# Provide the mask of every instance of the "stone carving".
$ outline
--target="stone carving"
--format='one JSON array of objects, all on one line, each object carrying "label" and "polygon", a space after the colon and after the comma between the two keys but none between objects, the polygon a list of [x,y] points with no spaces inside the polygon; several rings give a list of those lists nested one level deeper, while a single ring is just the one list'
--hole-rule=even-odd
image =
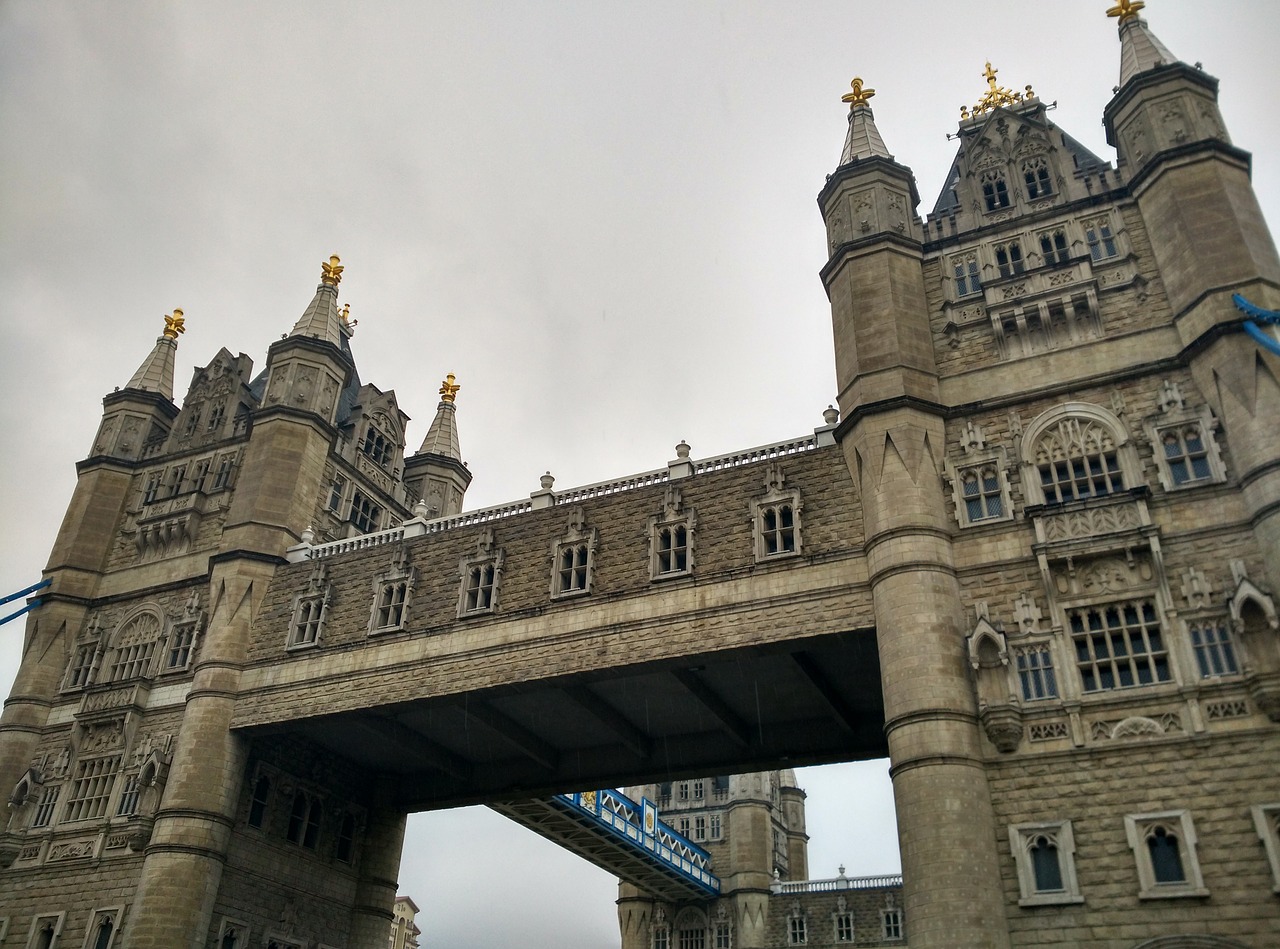
[{"label": "stone carving", "polygon": [[1028,738],[1033,742],[1046,741],[1070,736],[1067,723],[1060,721],[1051,721],[1053,722],[1035,723],[1028,726]]},{"label": "stone carving", "polygon": [[1207,720],[1214,721],[1248,716],[1248,707],[1245,700],[1231,700],[1230,701],[1210,702],[1205,704],[1204,708]]},{"label": "stone carving", "polygon": [[1182,731],[1181,720],[1175,712],[1158,713],[1157,719],[1141,716],[1130,716],[1118,721],[1099,720],[1092,723],[1090,730],[1091,737],[1095,740],[1114,740],[1163,735],[1170,731]]},{"label": "stone carving", "polygon": [[1141,524],[1136,504],[1119,504],[1102,507],[1092,507],[1076,511],[1051,513],[1044,517],[1043,522],[1046,541],[1077,539],[1134,529]]},{"label": "stone carving", "polygon": [[137,686],[108,691],[87,694],[82,703],[81,714],[127,707],[133,704]]},{"label": "stone carving", "polygon": [[96,754],[117,749],[122,746],[124,738],[124,718],[115,718],[104,722],[83,725],[79,748],[80,754]]},{"label": "stone carving", "polygon": [[82,858],[92,856],[94,851],[95,838],[73,841],[56,844],[50,847],[47,862],[55,862]]},{"label": "stone carving", "polygon": [[1212,586],[1201,571],[1192,567],[1183,572],[1181,591],[1191,609],[1201,609],[1208,606],[1212,592]]},{"label": "stone carving", "polygon": [[1035,601],[1028,592],[1024,590],[1014,602],[1014,614],[1021,634],[1030,634],[1039,630],[1039,625],[1042,614]]}]

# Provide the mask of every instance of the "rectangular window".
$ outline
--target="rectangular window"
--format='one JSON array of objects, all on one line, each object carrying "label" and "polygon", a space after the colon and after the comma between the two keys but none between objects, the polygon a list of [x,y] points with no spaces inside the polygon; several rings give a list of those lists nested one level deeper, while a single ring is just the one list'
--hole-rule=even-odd
[{"label": "rectangular window", "polygon": [[191,486],[195,490],[200,491],[204,491],[208,477],[212,464],[212,459],[205,459],[197,462]]},{"label": "rectangular window", "polygon": [[694,834],[693,839],[696,841],[705,841],[707,838],[707,824],[705,816],[699,816],[694,819]]},{"label": "rectangular window", "polygon": [[1020,242],[1012,241],[1006,244],[997,247],[995,252],[997,268],[1001,277],[1008,277],[1024,273],[1025,267]]},{"label": "rectangular window", "polygon": [[1059,459],[1042,463],[1039,467],[1045,504],[1054,504],[1094,497],[1103,497],[1124,489],[1123,478],[1117,454],[1113,449],[1098,452],[1092,451],[1086,455],[1065,459]]},{"label": "rectangular window", "polygon": [[135,773],[129,775],[125,778],[116,812],[117,816],[131,817],[137,813],[140,793],[139,780],[139,775]]},{"label": "rectangular window", "polygon": [[1033,199],[1044,197],[1052,193],[1052,184],[1049,171],[1042,158],[1023,165],[1024,180],[1028,198]]},{"label": "rectangular window", "polygon": [[300,598],[297,605],[288,645],[292,647],[313,645],[318,641],[323,622],[326,603],[322,595],[314,595]]},{"label": "rectangular window", "polygon": [[384,630],[399,629],[403,625],[406,599],[409,586],[407,578],[384,582],[381,586],[376,609],[375,630]]},{"label": "rectangular window", "polygon": [[715,949],[731,949],[731,931],[728,923],[717,923],[715,929]]},{"label": "rectangular window", "polygon": [[347,485],[347,480],[344,476],[338,475],[333,479],[326,508],[332,512],[337,513],[341,511]]},{"label": "rectangular window", "polygon": [[882,911],[882,925],[883,939],[903,939],[903,922],[901,909],[891,908]]},{"label": "rectangular window", "polygon": [[235,455],[225,455],[219,461],[218,466],[215,472],[212,486],[212,490],[222,490],[229,487],[235,459]]},{"label": "rectangular window", "polygon": [[174,467],[170,473],[169,492],[171,496],[175,496],[183,491],[187,473],[187,464],[182,464]]},{"label": "rectangular window", "polygon": [[381,467],[388,468],[392,459],[393,447],[389,440],[380,432],[370,426],[367,432],[365,438],[360,447],[360,451]]},{"label": "rectangular window", "polygon": [[1181,485],[1196,481],[1209,480],[1212,476],[1207,449],[1198,423],[1192,423],[1185,426],[1164,430],[1160,433],[1164,456],[1171,478],[1175,485]]},{"label": "rectangular window", "polygon": [[788,504],[766,506],[761,509],[761,531],[765,557],[796,552],[793,507]]},{"label": "rectangular window", "polygon": [[101,818],[106,812],[120,758],[111,757],[82,761],[78,764],[76,774],[71,784],[62,819],[68,822]]},{"label": "rectangular window", "polygon": [[215,433],[219,431],[225,418],[226,408],[225,404],[217,404],[211,407],[210,412],[206,426],[206,433]]},{"label": "rectangular window", "polygon": [[117,681],[144,676],[148,673],[155,644],[154,640],[150,640],[122,647],[116,652],[109,681]]},{"label": "rectangular window", "polygon": [[690,818],[680,818],[678,822],[678,830],[679,834],[687,839],[690,835]]},{"label": "rectangular window", "polygon": [[464,605],[464,613],[486,612],[492,609],[497,565],[493,562],[473,565],[467,572]]},{"label": "rectangular window", "polygon": [[722,833],[722,821],[721,814],[711,814],[709,818],[709,834],[711,840],[717,840],[721,839]]},{"label": "rectangular window", "polygon": [[1017,648],[1015,654],[1017,671],[1023,699],[1027,701],[1056,698],[1058,694],[1050,649],[1047,644]]},{"label": "rectangular window", "polygon": [[1092,692],[1154,684],[1171,680],[1168,657],[1155,607],[1149,599],[1068,610],[1067,614],[1084,692]]},{"label": "rectangular window", "polygon": [[1227,622],[1219,623],[1194,623],[1190,625],[1190,636],[1201,677],[1205,678],[1238,674],[1239,669]]},{"label": "rectangular window", "polygon": [[990,212],[1009,207],[1010,202],[1007,185],[1003,176],[993,173],[983,174],[982,189],[986,211]]},{"label": "rectangular window", "polygon": [[193,621],[174,625],[166,658],[166,670],[178,670],[185,669],[189,664],[196,633],[197,624]]},{"label": "rectangular window", "polygon": [[976,256],[971,256],[954,262],[954,271],[957,297],[961,297],[981,293],[982,289],[978,262]]},{"label": "rectangular window", "polygon": [[83,687],[89,684],[93,661],[95,657],[98,643],[92,642],[78,646],[67,676],[66,688],[70,689]]},{"label": "rectangular window", "polygon": [[961,472],[961,493],[964,501],[967,523],[973,523],[987,519],[1004,517],[1003,493],[999,471],[993,464],[984,467],[966,469]]},{"label": "rectangular window", "polygon": [[357,489],[354,493],[350,510],[350,521],[360,533],[371,533],[379,529],[382,515],[382,509],[370,499]]},{"label": "rectangular window", "polygon": [[35,828],[47,827],[50,823],[60,795],[61,785],[55,785],[44,789],[43,793],[34,813],[31,826]]},{"label": "rectangular window", "polygon": [[588,588],[589,571],[588,566],[588,545],[584,543],[573,543],[560,546],[558,558],[557,593],[561,594],[586,592]]},{"label": "rectangular window", "polygon": [[853,942],[853,922],[852,913],[845,913],[838,913],[835,918],[835,937],[837,942]]},{"label": "rectangular window", "polygon": [[147,476],[143,493],[143,504],[149,504],[153,503],[157,498],[162,481],[162,477],[160,473],[156,472]]},{"label": "rectangular window", "polygon": [[669,932],[664,928],[657,928],[653,931],[652,938],[652,943],[653,949],[669,949]]},{"label": "rectangular window", "polygon": [[664,575],[684,573],[688,571],[688,531],[686,525],[666,525],[657,528],[655,537],[656,559],[656,575]]},{"label": "rectangular window", "polygon": [[1118,254],[1117,245],[1110,226],[1109,219],[1098,219],[1084,222],[1086,241],[1091,257],[1095,261],[1113,258]]},{"label": "rectangular window", "polygon": [[201,409],[198,407],[192,409],[187,421],[185,429],[185,437],[189,438],[193,436],[200,427],[201,417]]},{"label": "rectangular window", "polygon": [[1039,237],[1041,253],[1045,266],[1052,266],[1066,264],[1069,259],[1069,252],[1065,232],[1060,229],[1042,234]]},{"label": "rectangular window", "polygon": [[679,930],[679,949],[704,949],[705,945],[705,930],[701,928],[687,928]]},{"label": "rectangular window", "polygon": [[794,945],[805,944],[807,941],[807,932],[806,921],[804,917],[794,916],[789,918],[788,922],[789,944]]}]

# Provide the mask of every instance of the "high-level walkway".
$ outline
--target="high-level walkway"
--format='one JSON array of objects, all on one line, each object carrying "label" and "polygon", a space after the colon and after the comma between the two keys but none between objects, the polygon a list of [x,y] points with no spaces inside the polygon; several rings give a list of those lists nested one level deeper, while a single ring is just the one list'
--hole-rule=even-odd
[{"label": "high-level walkway", "polygon": [[714,897],[720,893],[720,880],[711,872],[709,855],[658,819],[656,806],[648,800],[637,803],[615,789],[559,794],[550,797],[492,804],[493,809],[660,899],[676,901]]}]

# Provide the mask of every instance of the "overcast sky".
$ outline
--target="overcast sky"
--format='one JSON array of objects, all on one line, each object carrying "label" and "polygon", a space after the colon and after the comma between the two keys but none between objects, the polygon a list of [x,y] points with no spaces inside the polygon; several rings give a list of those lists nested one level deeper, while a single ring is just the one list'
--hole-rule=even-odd
[{"label": "overcast sky", "polygon": [[[841,154],[847,109],[839,100],[855,73],[876,89],[875,120],[890,150],[917,174],[924,213],[931,209],[951,159],[959,108],[981,96],[986,59],[1015,90],[1031,83],[1057,124],[1109,161],[1100,116],[1118,78],[1118,42],[1108,0],[943,2],[559,2],[165,3],[2,0],[0,13],[0,289],[7,341],[0,351],[0,517],[10,528],[0,551],[0,595],[37,580],[99,420],[101,396],[129,380],[175,306],[186,310],[188,331],[179,344],[177,394],[222,345],[262,363],[269,343],[289,330],[311,298],[323,259],[337,252],[346,266],[340,294],[360,323],[352,345],[363,381],[396,391],[416,449],[432,416],[442,376],[457,374],[459,437],[474,477],[468,508],[526,497],[548,468],[563,488],[663,466],[683,437],[699,458],[810,432],[835,396],[829,312],[817,274],[826,256],[815,196]],[[481,809],[413,819],[400,884],[421,906],[427,945],[457,949],[515,943],[583,949],[616,944],[613,879]],[[1221,78],[1222,109],[1235,143],[1255,153],[1254,182],[1270,222],[1280,221],[1280,139],[1275,110],[1280,7],[1271,0],[1149,0],[1146,19],[1173,53]],[[898,868],[884,764],[801,773],[809,792],[812,875],[888,872]],[[20,622],[0,628],[0,682],[6,692],[20,654]]]}]

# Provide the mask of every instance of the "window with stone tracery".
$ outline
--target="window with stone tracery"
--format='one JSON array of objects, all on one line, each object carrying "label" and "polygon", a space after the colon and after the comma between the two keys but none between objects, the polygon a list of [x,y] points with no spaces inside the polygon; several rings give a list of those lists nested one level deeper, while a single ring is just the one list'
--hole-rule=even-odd
[{"label": "window with stone tracery", "polygon": [[1097,262],[1118,256],[1118,246],[1108,216],[1082,221],[1086,239],[1086,243],[1093,261]]},{"label": "window with stone tracery", "polygon": [[1070,820],[1014,825],[1009,828],[1010,843],[1017,871],[1021,894],[1019,905],[1026,906],[1077,903],[1083,902],[1076,875],[1072,826]]},{"label": "window with stone tracery", "polygon": [[1188,634],[1201,678],[1213,678],[1238,674],[1240,670],[1236,654],[1236,647],[1231,634],[1229,622],[1225,616],[1216,619],[1194,620],[1188,622]]},{"label": "window with stone tracery", "polygon": [[1137,864],[1140,886],[1139,899],[1151,899],[1208,896],[1199,867],[1196,848],[1197,840],[1189,811],[1181,810],[1142,815],[1126,815],[1125,820],[1127,836]]},{"label": "window with stone tracery", "polygon": [[148,611],[137,614],[124,623],[114,637],[108,681],[112,682],[148,676],[152,660],[164,621],[157,613]]},{"label": "window with stone tracery", "polygon": [[1087,693],[1155,684],[1172,681],[1169,657],[1156,606],[1153,600],[1144,598],[1123,602],[1066,609],[1068,629],[1074,648],[1083,691]]},{"label": "window with stone tracery", "polygon": [[1010,201],[1007,183],[1003,174],[993,170],[983,172],[980,179],[985,211],[990,212],[1009,207]]},{"label": "window with stone tracery", "polygon": [[1058,693],[1050,646],[1046,643],[1017,647],[1013,649],[1016,669],[1023,701],[1032,701],[1056,698]]},{"label": "window with stone tracery", "polygon": [[982,287],[980,273],[980,266],[976,253],[970,253],[965,255],[952,258],[952,264],[954,271],[956,298],[982,293]]},{"label": "window with stone tracery", "polygon": [[1093,419],[1066,418],[1043,434],[1035,448],[1035,462],[1039,475],[1040,487],[1046,504],[1061,504],[1066,502],[1107,496],[1124,489],[1125,480],[1113,431]]},{"label": "window with stone tracery", "polygon": [[598,536],[595,528],[586,526],[583,512],[580,506],[575,505],[571,513],[566,533],[553,547],[553,555],[551,593],[553,599],[590,594],[594,581],[594,562]]},{"label": "window with stone tracery", "polygon": [[1025,270],[1025,264],[1020,240],[1012,240],[996,246],[995,251],[995,256],[998,272],[1001,277],[1009,277],[1022,274]]},{"label": "window with stone tracery", "polygon": [[1070,257],[1068,242],[1063,228],[1057,228],[1051,231],[1040,233],[1039,238],[1040,252],[1044,265],[1049,266],[1061,265],[1067,263]]},{"label": "window with stone tracery", "polygon": [[120,761],[120,757],[102,757],[79,761],[75,774],[70,783],[62,818],[66,822],[96,819],[105,816]]},{"label": "window with stone tracery", "polygon": [[1046,160],[1042,156],[1027,161],[1022,164],[1022,171],[1028,199],[1036,199],[1045,197],[1053,193],[1052,180]]}]

